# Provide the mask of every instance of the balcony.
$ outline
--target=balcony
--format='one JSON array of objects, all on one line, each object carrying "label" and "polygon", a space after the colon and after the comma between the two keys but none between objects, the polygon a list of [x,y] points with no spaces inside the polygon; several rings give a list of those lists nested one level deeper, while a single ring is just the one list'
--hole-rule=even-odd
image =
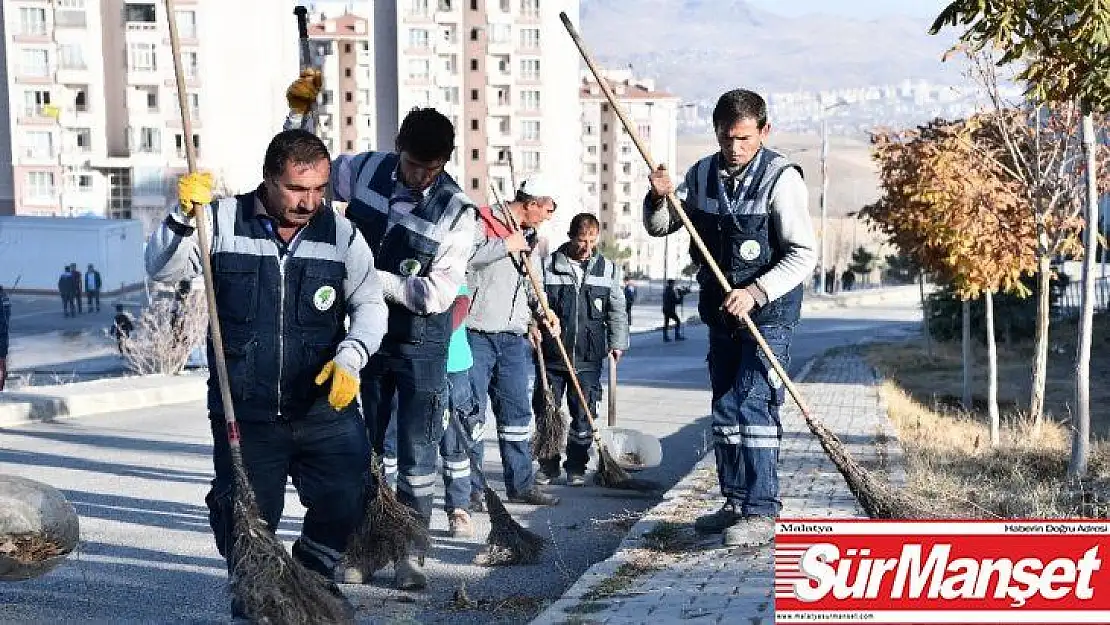
[{"label": "balcony", "polygon": [[56,9],[54,19],[55,27],[59,29],[68,28],[73,28],[82,29],[87,27],[87,19],[85,10],[60,9]]},{"label": "balcony", "polygon": [[128,33],[138,32],[145,32],[152,33],[157,31],[157,22],[147,22],[127,22],[125,28]]}]

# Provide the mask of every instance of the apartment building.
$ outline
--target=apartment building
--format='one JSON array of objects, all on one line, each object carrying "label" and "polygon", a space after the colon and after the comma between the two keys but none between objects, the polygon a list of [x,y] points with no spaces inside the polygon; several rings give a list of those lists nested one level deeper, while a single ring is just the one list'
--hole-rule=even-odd
[{"label": "apartment building", "polygon": [[374,88],[374,51],[371,45],[371,19],[349,13],[332,18],[322,15],[309,29],[316,61],[321,67],[323,75],[323,88],[318,104],[320,123],[320,135],[333,154],[367,151],[376,147],[377,125],[375,112],[376,106]]},{"label": "apartment building", "polygon": [[[684,230],[664,239],[648,236],[642,224],[642,202],[648,187],[649,168],[591,74],[583,73],[580,80],[582,153],[581,177],[583,209],[598,215],[602,227],[601,240],[627,254],[622,263],[627,273],[653,278],[677,277],[689,261],[688,250],[689,240]],[[682,176],[676,169],[678,97],[655,89],[654,80],[635,78],[629,70],[604,71],[603,76],[656,162],[665,164],[676,177]]]},{"label": "apartment building", "polygon": [[[88,0],[3,0],[3,37],[0,51],[9,111],[0,121],[0,159],[10,150],[10,184],[0,175],[0,211],[8,200],[14,214],[53,216],[92,216],[141,219],[149,230],[176,195],[175,179],[186,170],[185,141],[197,146],[200,168],[214,172],[224,192],[246,192],[259,183],[265,146],[280,128],[286,112],[284,89],[298,73],[298,43],[293,0],[177,0],[175,5],[193,134],[186,139],[180,116],[165,8],[162,1]],[[0,163],[0,171],[9,172],[8,163]]]},{"label": "apartment building", "polygon": [[448,170],[475,201],[488,202],[490,183],[508,195],[512,194],[512,172],[518,185],[526,177],[539,171],[561,189],[557,214],[544,230],[554,244],[563,241],[570,220],[580,209],[580,104],[577,90],[579,57],[557,15],[563,10],[576,21],[579,11],[579,0],[383,0],[374,3],[374,34],[377,59],[376,85],[379,145],[391,145],[401,118],[413,107],[433,106],[450,117],[456,126],[456,151]]}]

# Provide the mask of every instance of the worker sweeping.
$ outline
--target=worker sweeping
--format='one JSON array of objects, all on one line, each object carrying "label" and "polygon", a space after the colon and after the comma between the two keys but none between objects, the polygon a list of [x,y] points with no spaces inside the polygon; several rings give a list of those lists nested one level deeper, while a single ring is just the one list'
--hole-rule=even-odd
[{"label": "worker sweeping", "polygon": [[[807,206],[807,191],[798,166],[763,145],[770,131],[765,100],[755,92],[739,89],[721,95],[711,116],[720,151],[699,160],[684,176],[688,192],[681,205],[733,288],[726,292],[694,247],[690,250],[694,262],[702,266],[697,276],[701,289],[699,312],[709,331],[709,367],[712,390],[712,427],[720,488],[726,502],[718,512],[697,519],[695,529],[707,533],[722,533],[725,545],[753,545],[773,539],[773,520],[781,508],[777,464],[782,432],[779,411],[785,399],[784,384],[740,319],[748,313],[777,359],[786,365],[794,328],[800,317],[803,285],[816,264],[815,237]],[[668,207],[666,197],[676,189],[668,171],[661,166],[648,177],[651,188],[644,202],[644,225],[651,236],[666,236],[684,227],[676,213]]]},{"label": "worker sweeping", "polygon": [[[449,118],[431,108],[414,108],[404,117],[395,140],[395,152],[370,152],[336,157],[331,175],[331,188],[335,199],[347,202],[347,215],[355,223],[374,252],[389,312],[388,328],[380,351],[372,357],[362,376],[362,401],[375,450],[380,453],[397,396],[398,500],[418,513],[426,528],[430,525],[439,445],[444,429],[444,416],[447,405],[447,349],[452,330],[451,307],[462,284],[473,246],[476,221],[474,204],[444,169],[454,150],[455,130]],[[416,540],[403,559],[395,563],[394,585],[400,589],[421,589],[427,585],[423,567],[425,545]],[[300,122],[300,117],[309,111],[319,91],[319,82],[309,70],[286,90],[291,112],[287,125]]]},{"label": "worker sweeping", "polygon": [[[540,175],[535,175],[522,183],[512,201],[496,209],[486,206],[479,209],[479,227],[476,233],[475,250],[469,264],[468,281],[474,294],[467,323],[467,335],[474,363],[470,370],[470,377],[481,413],[485,413],[487,403],[492,402],[507,493],[510,502],[544,506],[559,504],[559,498],[544,492],[537,486],[532,464],[531,433],[533,416],[527,373],[532,364],[532,354],[527,336],[532,315],[529,302],[532,297],[520,260],[520,253],[531,255],[538,241],[536,229],[556,211],[555,192]],[[503,211],[510,211],[522,230],[512,227]]]},{"label": "worker sweeping", "polygon": [[[254,191],[214,203],[204,212],[210,222],[213,275],[231,392],[241,437],[242,457],[263,518],[271,531],[277,528],[284,504],[287,478],[291,478],[307,508],[300,536],[291,549],[296,560],[330,579],[348,535],[360,519],[365,481],[364,472],[350,469],[368,465],[368,444],[363,420],[356,402],[360,372],[378,348],[386,329],[386,307],[371,251],[350,221],[334,212],[324,201],[331,161],[324,143],[308,132],[290,129],[275,136],[265,153],[262,184]],[[154,280],[173,283],[199,275],[200,261],[193,205],[212,203],[210,175],[199,173],[182,177],[179,184],[179,202],[152,235],[146,253],[146,269]],[[226,426],[216,369],[210,373],[208,401],[214,444],[215,479],[205,501],[219,552],[231,563],[236,541],[233,519],[234,496]],[[242,617],[241,607],[233,602],[232,612]],[[209,338],[209,362],[215,358]]]},{"label": "worker sweeping", "polygon": [[[591,213],[580,213],[571,220],[567,242],[555,251],[542,266],[542,282],[550,308],[558,318],[561,338],[573,361],[573,366],[590,406],[583,406],[575,393],[566,394],[571,421],[567,435],[565,468],[567,485],[580,486],[584,484],[589,450],[595,433],[586,410],[595,415],[601,399],[600,377],[604,362],[611,357],[617,362],[629,346],[628,318],[626,313],[621,270],[613,261],[604,257],[597,248],[601,225]],[[561,403],[572,374],[560,358],[554,341],[550,338],[542,342],[547,372],[556,402]],[[560,475],[560,455],[540,459],[539,480],[546,484]],[[532,395],[537,415],[543,408],[544,389],[537,387]]]}]

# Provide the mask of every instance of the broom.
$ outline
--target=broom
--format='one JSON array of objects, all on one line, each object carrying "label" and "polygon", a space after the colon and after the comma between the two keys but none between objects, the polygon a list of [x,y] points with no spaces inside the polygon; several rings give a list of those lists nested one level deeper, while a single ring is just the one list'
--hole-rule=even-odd
[{"label": "broom", "polygon": [[[536,562],[546,546],[546,540],[521,525],[510,515],[499,496],[490,486],[483,469],[479,464],[471,464],[482,483],[484,496],[490,520],[490,531],[487,537],[485,550],[474,558],[474,564],[490,566],[521,564],[532,564]],[[449,424],[459,438],[465,442],[467,449],[473,449],[475,442],[452,409]]]},{"label": "broom", "polygon": [[[354,609],[336,587],[322,576],[306,568],[286,552],[284,546],[262,519],[243,462],[239,431],[234,412],[213,285],[208,227],[204,205],[194,205],[209,321],[234,476],[234,494],[233,509],[235,540],[231,556],[230,592],[251,620],[291,623],[352,623]],[[192,129],[180,56],[180,47],[173,0],[165,0],[168,23],[189,173],[197,171]]]},{"label": "broom", "polygon": [[[554,335],[552,339],[558,348],[561,360],[566,368],[585,415],[593,432],[593,437],[599,452],[598,468],[595,477],[596,483],[601,486],[625,490],[652,491],[661,489],[659,483],[632,477],[615,461],[601,437],[588,401],[581,386],[572,361],[560,337]],[[546,299],[545,292],[532,267],[528,255],[521,252],[520,260],[536,294],[537,300],[545,318],[550,320],[556,318]],[[501,198],[496,188],[491,186],[496,200],[503,208],[504,215],[514,231],[519,232],[520,228],[515,218]]]},{"label": "broom", "polygon": [[567,433],[566,419],[560,404],[556,400],[547,375],[545,359],[541,348],[537,347],[536,351],[541,385],[542,387],[544,408],[541,414],[537,414],[536,429],[536,435],[532,444],[532,457],[541,461],[557,457],[561,454]]},{"label": "broom", "polygon": [[[748,314],[743,314],[742,321],[799,407],[808,426],[844,477],[850,489],[866,512],[873,518],[932,518],[936,513],[930,511],[928,503],[910,498],[873,476],[848,453],[842,442],[813,415],[801,394],[783,368]],[[654,170],[655,162],[597,67],[579,35],[565,12],[560,12],[560,19],[590,70],[603,93],[648,166]],[[733,288],[709,252],[673,191],[666,196],[672,210],[680,219],[707,265],[726,293]]]},{"label": "broom", "polygon": [[354,584],[369,583],[374,573],[391,563],[405,558],[412,543],[426,551],[430,541],[428,531],[420,517],[410,508],[399,502],[394,492],[388,485],[380,458],[372,452],[371,467],[376,481],[372,491],[368,493],[365,513],[361,524],[349,538],[339,568],[344,574],[340,582]]}]

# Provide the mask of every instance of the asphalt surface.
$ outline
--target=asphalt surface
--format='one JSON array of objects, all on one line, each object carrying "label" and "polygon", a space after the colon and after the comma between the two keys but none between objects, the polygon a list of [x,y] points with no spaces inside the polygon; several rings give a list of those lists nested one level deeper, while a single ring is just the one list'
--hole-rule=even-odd
[{"label": "asphalt surface", "polygon": [[[213,545],[203,500],[211,474],[210,437],[202,404],[190,403],[153,410],[137,411],[0,430],[0,471],[37,479],[62,489],[81,515],[83,544],[79,553],[49,575],[28,582],[0,584],[0,622],[228,622],[225,568]],[[564,500],[553,509],[508,505],[515,518],[551,541],[542,561],[534,566],[489,569],[470,565],[488,530],[486,515],[475,514],[479,537],[467,540],[448,539],[440,498],[433,519],[434,549],[428,561],[429,591],[403,594],[391,589],[392,570],[380,571],[372,586],[343,587],[359,608],[362,622],[487,623],[526,623],[545,603],[558,597],[591,565],[611,555],[637,514],[659,501],[655,495],[586,487],[573,489],[557,483],[548,488]],[[704,327],[694,326],[687,329],[688,341],[663,343],[659,332],[637,335],[619,371],[619,424],[658,435],[664,446],[664,464],[639,474],[668,488],[687,473],[708,448],[708,401]],[[796,335],[789,369],[796,373],[808,359],[834,346],[913,334],[919,313],[912,306],[825,311],[809,314]],[[289,543],[296,537],[303,512],[291,488],[280,533]],[[495,440],[487,440],[487,473],[502,493],[500,464]],[[463,585],[471,606],[462,610],[452,596]]]}]

